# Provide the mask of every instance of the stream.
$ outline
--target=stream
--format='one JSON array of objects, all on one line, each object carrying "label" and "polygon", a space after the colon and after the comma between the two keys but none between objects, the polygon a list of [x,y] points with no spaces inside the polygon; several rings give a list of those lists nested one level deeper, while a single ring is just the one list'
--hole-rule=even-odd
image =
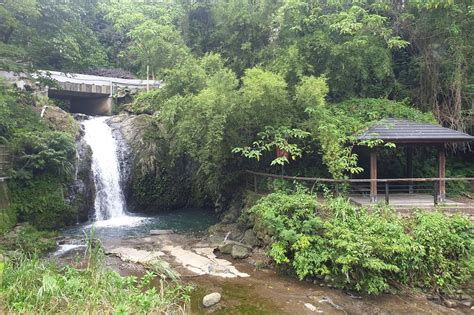
[{"label": "stream", "polygon": [[[121,187],[118,146],[113,136],[112,129],[106,123],[108,117],[95,117],[83,122],[85,129],[85,139],[92,149],[92,166],[96,190],[96,199],[94,205],[94,215],[91,222],[62,230],[63,243],[53,256],[65,263],[74,259],[78,253],[83,253],[85,245],[84,240],[87,234],[94,233],[100,240],[107,255],[106,264],[123,275],[140,275],[146,272],[143,261],[153,257],[158,257],[167,263],[181,275],[182,281],[192,284],[195,289],[191,295],[190,314],[385,314],[442,314],[463,313],[460,309],[450,309],[427,300],[425,296],[414,293],[410,295],[384,295],[377,297],[364,296],[325,287],[321,283],[302,282],[271,269],[257,267],[256,261],[265,259],[264,253],[256,249],[250,257],[240,260],[235,260],[230,256],[214,254],[215,245],[206,236],[207,229],[218,222],[216,215],[212,209],[184,209],[162,213],[152,216],[129,213]],[[218,291],[222,296],[221,302],[207,309],[202,306],[203,295]],[[153,230],[172,230],[173,232],[154,235],[149,233]]]}]

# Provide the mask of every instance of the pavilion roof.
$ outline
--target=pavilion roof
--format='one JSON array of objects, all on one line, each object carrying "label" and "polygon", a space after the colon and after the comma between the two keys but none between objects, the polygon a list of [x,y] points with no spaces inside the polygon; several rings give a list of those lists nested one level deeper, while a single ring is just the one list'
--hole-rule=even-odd
[{"label": "pavilion roof", "polygon": [[387,142],[400,143],[438,143],[461,142],[465,142],[474,141],[474,136],[448,128],[443,127],[439,125],[427,123],[423,123],[402,119],[386,118],[371,127],[366,131],[358,135],[357,140],[363,140],[380,139]]}]

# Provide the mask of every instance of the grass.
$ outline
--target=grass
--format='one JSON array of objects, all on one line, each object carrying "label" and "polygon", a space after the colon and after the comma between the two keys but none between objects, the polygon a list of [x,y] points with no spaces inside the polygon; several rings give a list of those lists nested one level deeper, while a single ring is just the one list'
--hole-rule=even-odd
[{"label": "grass", "polygon": [[[82,268],[76,268],[71,266],[61,267],[54,262],[40,259],[36,256],[28,257],[24,256],[6,261],[0,271],[1,275],[0,298],[0,313],[22,313],[49,314],[53,313],[70,314],[86,313],[91,314],[124,314],[161,313],[184,314],[189,303],[190,286],[184,286],[176,277],[170,278],[164,273],[148,272],[140,278],[131,276],[123,277],[105,266],[105,257],[99,243],[90,238]],[[161,267],[154,270],[162,270]]]}]

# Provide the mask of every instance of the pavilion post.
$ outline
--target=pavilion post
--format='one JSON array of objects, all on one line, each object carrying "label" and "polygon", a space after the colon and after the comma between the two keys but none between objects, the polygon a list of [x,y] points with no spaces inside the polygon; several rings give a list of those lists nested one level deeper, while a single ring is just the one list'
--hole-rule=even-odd
[{"label": "pavilion post", "polygon": [[[408,178],[413,178],[413,148],[411,145],[407,145],[406,150],[406,165],[407,169],[406,170],[406,174]],[[414,182],[410,181],[408,183],[408,192],[409,194],[413,194],[413,183]]]},{"label": "pavilion post", "polygon": [[370,180],[371,178],[370,187],[370,198],[372,203],[376,203],[377,201],[377,154],[376,149],[372,149],[370,153]]},{"label": "pavilion post", "polygon": [[446,156],[445,147],[443,143],[438,149],[438,177],[440,178],[438,188],[438,201],[442,203],[443,202],[445,201],[446,195],[445,181],[444,179],[446,176]]}]

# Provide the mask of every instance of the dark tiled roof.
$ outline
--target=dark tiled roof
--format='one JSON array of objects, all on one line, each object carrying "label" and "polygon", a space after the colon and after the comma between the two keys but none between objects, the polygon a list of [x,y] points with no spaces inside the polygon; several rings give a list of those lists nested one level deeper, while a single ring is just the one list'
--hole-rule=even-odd
[{"label": "dark tiled roof", "polygon": [[451,142],[474,141],[474,136],[451,129],[428,123],[420,123],[408,120],[388,118],[389,119],[384,119],[379,123],[371,127],[366,131],[360,134],[356,139],[361,140],[380,139],[389,142],[409,143],[432,142],[442,143]]}]

